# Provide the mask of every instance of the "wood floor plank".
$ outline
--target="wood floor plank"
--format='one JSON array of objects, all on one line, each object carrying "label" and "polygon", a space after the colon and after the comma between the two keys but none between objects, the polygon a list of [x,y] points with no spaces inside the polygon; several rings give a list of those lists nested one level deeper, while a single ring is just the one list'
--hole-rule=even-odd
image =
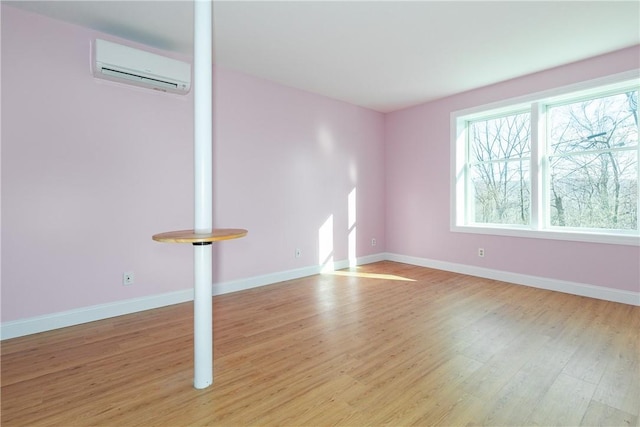
[{"label": "wood floor plank", "polygon": [[593,400],[592,400],[580,424],[582,426],[625,427],[633,427],[638,426],[638,416],[633,415]]},{"label": "wood floor plank", "polygon": [[602,376],[594,394],[594,400],[636,416],[640,415],[640,377],[640,343],[638,337],[640,329],[633,331],[623,327],[621,331],[617,325],[610,331],[614,334],[611,342],[606,365]]},{"label": "wood floor plank", "polygon": [[482,364],[463,355],[455,355],[433,370],[429,370],[429,365],[418,366],[415,372],[408,373],[403,380],[394,385],[398,390],[396,399],[384,406],[384,411],[378,411],[382,413],[372,421],[387,425],[437,425],[456,405],[459,401],[459,385]]},{"label": "wood floor plank", "polygon": [[[575,426],[580,425],[590,403],[596,387],[595,385],[589,382],[575,378],[565,374],[560,374],[534,410],[526,423],[527,425],[544,426],[560,425]],[[571,407],[572,411],[567,411],[566,407]]]},{"label": "wood floor plank", "polygon": [[462,389],[467,393],[476,397],[487,399],[495,395],[504,387],[512,381],[514,376],[528,363],[535,359],[540,351],[549,341],[548,337],[540,335],[522,335],[519,339],[515,341],[508,347],[497,353],[480,368],[469,377],[462,385]]},{"label": "wood floor plank", "polygon": [[214,385],[202,391],[192,388],[193,324],[192,302],[1,342],[1,426],[105,426],[380,425],[398,426],[409,425],[593,425],[638,426],[640,402],[640,308],[398,263],[379,262],[333,274],[329,273],[214,297]]},{"label": "wood floor plank", "polygon": [[489,408],[488,415],[483,421],[483,425],[525,425],[534,410],[540,403],[568,360],[568,355],[555,352],[552,347],[545,346],[539,350],[539,354],[527,362],[505,385],[493,398],[489,399],[489,396],[483,396]]}]

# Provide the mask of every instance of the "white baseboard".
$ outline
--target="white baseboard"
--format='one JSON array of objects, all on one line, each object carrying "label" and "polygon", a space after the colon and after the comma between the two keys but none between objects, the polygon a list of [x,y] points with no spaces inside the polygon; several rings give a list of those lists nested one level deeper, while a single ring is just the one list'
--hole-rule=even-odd
[{"label": "white baseboard", "polygon": [[636,292],[620,290],[573,282],[515,273],[441,261],[390,253],[385,253],[385,259],[391,261],[448,271],[479,277],[502,281],[510,283],[582,296],[632,305],[640,306],[640,292]]},{"label": "white baseboard", "polygon": [[[329,270],[339,270],[350,266],[350,260],[343,260],[334,262],[332,266],[312,266],[280,272],[233,281],[214,284],[213,289],[214,296],[253,288],[314,275]],[[355,265],[362,265],[385,260],[385,254],[381,253],[364,257],[360,257],[355,260]]]},{"label": "white baseboard", "polygon": [[[115,302],[76,309],[2,323],[0,327],[0,340],[14,338],[85,323],[185,302],[193,301],[193,288],[169,293]],[[314,275],[321,273],[321,266],[311,266],[302,268],[226,282],[217,283],[213,285],[213,295],[220,295]],[[361,265],[384,260],[384,254],[377,254],[356,259],[356,264]],[[333,269],[341,269],[350,266],[349,260],[342,261],[334,262]]]},{"label": "white baseboard", "polygon": [[126,300],[86,307],[29,318],[2,323],[0,331],[0,339],[3,340],[42,332],[90,322],[161,307],[176,304],[193,300],[193,288],[163,294]]},{"label": "white baseboard", "polygon": [[[389,253],[381,253],[356,259],[355,265],[361,265],[386,260],[448,271],[565,293],[632,305],[640,306],[640,293],[613,289],[578,283],[520,274],[428,259]],[[82,308],[3,323],[0,327],[0,340],[8,339],[90,322],[185,302],[193,300],[193,288],[179,291]],[[220,295],[272,284],[318,274],[327,269],[320,266],[311,266],[302,268],[214,284],[213,295]],[[328,268],[337,270],[349,267],[349,260],[336,261]]]}]

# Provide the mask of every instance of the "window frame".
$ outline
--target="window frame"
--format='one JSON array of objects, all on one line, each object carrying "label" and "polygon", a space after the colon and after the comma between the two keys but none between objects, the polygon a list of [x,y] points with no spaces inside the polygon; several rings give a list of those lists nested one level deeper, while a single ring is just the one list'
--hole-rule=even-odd
[{"label": "window frame", "polygon": [[[549,202],[546,187],[549,183],[543,175],[548,174],[546,150],[546,128],[545,111],[548,106],[591,99],[619,91],[633,85],[640,91],[640,69],[626,72],[496,102],[451,112],[450,117],[450,168],[451,172],[450,183],[450,228],[452,232],[474,233],[516,237],[538,238],[640,246],[640,217],[635,230],[592,229],[551,226],[549,218]],[[530,111],[531,129],[531,162],[530,166],[531,188],[530,225],[510,225],[474,223],[471,214],[473,202],[469,200],[469,169],[466,122],[511,114],[524,110]],[[640,186],[640,143],[638,147],[638,183]],[[637,207],[640,215],[640,196]]]}]

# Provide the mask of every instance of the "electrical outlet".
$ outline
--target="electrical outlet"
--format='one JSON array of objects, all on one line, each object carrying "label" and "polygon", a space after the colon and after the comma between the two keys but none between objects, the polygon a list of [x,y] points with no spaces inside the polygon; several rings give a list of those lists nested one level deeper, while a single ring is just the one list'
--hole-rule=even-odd
[{"label": "electrical outlet", "polygon": [[123,280],[122,284],[125,286],[128,286],[133,284],[134,282],[134,273],[132,272],[127,272],[123,273]]},{"label": "electrical outlet", "polygon": [[372,238],[371,241],[371,246],[376,246],[377,242],[375,238]]},{"label": "electrical outlet", "polygon": [[295,256],[296,258],[300,258],[301,256],[301,249],[297,248],[295,250]]},{"label": "electrical outlet", "polygon": [[485,252],[484,248],[478,248],[478,255],[479,257],[483,257],[485,256]]}]

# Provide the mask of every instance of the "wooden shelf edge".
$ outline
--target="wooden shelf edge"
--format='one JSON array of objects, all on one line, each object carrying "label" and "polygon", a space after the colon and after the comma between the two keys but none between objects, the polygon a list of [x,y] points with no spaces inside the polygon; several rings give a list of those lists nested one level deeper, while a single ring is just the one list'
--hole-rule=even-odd
[{"label": "wooden shelf edge", "polygon": [[152,236],[152,240],[164,243],[186,243],[191,244],[206,243],[241,238],[247,235],[248,231],[244,229],[213,229],[211,233],[197,233],[193,230],[184,230],[172,231],[156,234]]}]

